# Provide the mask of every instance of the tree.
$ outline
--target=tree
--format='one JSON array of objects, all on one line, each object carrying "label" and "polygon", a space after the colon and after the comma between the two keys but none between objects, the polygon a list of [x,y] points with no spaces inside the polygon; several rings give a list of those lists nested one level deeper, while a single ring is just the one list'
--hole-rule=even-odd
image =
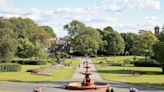
[{"label": "tree", "polygon": [[12,25],[9,21],[4,19],[0,19],[0,59],[1,59],[0,61],[10,62],[14,56],[16,51],[17,46],[17,42],[16,40],[12,29]]},{"label": "tree", "polygon": [[56,38],[56,34],[54,33],[52,28],[49,26],[40,26],[40,28],[41,28],[48,33],[51,37]]},{"label": "tree", "polygon": [[113,54],[114,55],[119,54],[124,52],[124,46],[125,48],[124,40],[121,35],[117,32],[112,29],[114,28],[107,26],[109,27],[104,28],[103,35],[103,41],[105,41],[104,50],[105,53],[108,54]]},{"label": "tree", "polygon": [[48,56],[47,52],[46,54],[44,48],[40,42],[38,41],[36,41],[34,45],[34,51],[33,49],[34,53],[35,58],[36,57],[38,57],[39,60],[44,59],[46,59]]},{"label": "tree", "polygon": [[82,55],[91,55],[89,56],[97,54],[97,50],[99,49],[101,44],[102,44],[102,40],[100,34],[96,29],[86,26],[82,23],[78,21],[72,21],[71,23],[64,26],[64,29],[67,29],[70,37],[71,39],[70,38],[71,45],[75,50],[78,53]]},{"label": "tree", "polygon": [[139,30],[139,35],[135,36],[134,44],[130,50],[136,54],[142,55],[146,55],[145,56],[147,62],[148,56],[152,56],[153,54],[153,50],[152,46],[156,43],[158,39],[157,38],[151,31],[143,30]]},{"label": "tree", "polygon": [[14,18],[10,18],[9,21],[12,23],[13,27],[13,29],[16,36],[17,34],[17,38],[29,38],[29,40],[33,42],[34,40],[35,42],[34,37],[36,35],[35,32],[38,28],[37,24],[32,20],[28,18],[24,18],[24,19],[20,17],[19,18],[13,17]]},{"label": "tree", "polygon": [[161,64],[162,70],[163,75],[164,73],[164,55],[163,57],[164,53],[164,42],[159,42],[157,43],[153,46],[153,48],[154,54],[156,59],[159,64],[160,66]]},{"label": "tree", "polygon": [[85,27],[87,27],[82,23],[76,20],[73,20],[70,24],[66,24],[64,27],[64,29],[68,31],[69,36],[72,38],[81,34],[85,31]]},{"label": "tree", "polygon": [[25,39],[21,38],[19,41],[18,50],[17,51],[17,55],[21,58],[28,58],[33,56],[35,51],[34,50],[34,46],[32,42],[30,42],[28,38],[23,38]]},{"label": "tree", "polygon": [[159,64],[160,66],[161,64],[162,70],[163,75],[164,73],[164,55],[163,57],[164,53],[164,33],[162,32],[159,36],[159,41],[155,44],[153,46],[154,56],[157,61]]},{"label": "tree", "polygon": [[123,38],[125,43],[125,47],[124,52],[126,52],[126,51],[130,53],[131,54],[133,53],[129,51],[131,50],[130,49],[133,47],[135,39],[134,39],[136,35],[137,34],[131,33],[121,33],[121,35]]},{"label": "tree", "polygon": [[36,35],[34,37],[35,42],[34,43],[38,41],[40,41],[41,44],[45,47],[50,47],[50,40],[49,39],[51,38],[50,34],[43,30],[45,29],[41,28],[38,28],[35,32]]}]

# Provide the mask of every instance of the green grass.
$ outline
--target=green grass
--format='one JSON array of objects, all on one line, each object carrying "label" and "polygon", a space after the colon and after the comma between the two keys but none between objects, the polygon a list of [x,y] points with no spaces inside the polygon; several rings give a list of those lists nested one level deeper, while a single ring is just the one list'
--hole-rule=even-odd
[{"label": "green grass", "polygon": [[20,72],[0,72],[0,80],[6,81],[4,80],[11,81],[18,81],[29,82],[44,81],[49,81],[62,80],[69,79],[75,71],[76,66],[79,60],[71,60],[73,63],[71,68],[62,69],[58,70],[54,70],[50,72],[52,76],[35,75],[34,75],[28,72],[26,72],[26,70],[33,69],[38,69],[42,67],[47,67],[50,65],[23,65],[22,67],[22,71]]},{"label": "green grass", "polygon": [[0,92],[20,92],[22,91],[12,90],[0,90]]},{"label": "green grass", "polygon": [[[124,62],[124,60],[129,60],[133,61],[134,57],[135,56],[105,56],[107,57],[102,57],[92,58],[93,61],[94,59],[94,63],[99,63],[100,61],[104,61],[104,59],[106,59],[112,61],[120,62]],[[144,59],[146,57],[140,56],[136,56],[136,60],[139,59]]]},{"label": "green grass", "polygon": [[[96,67],[99,72],[101,77],[106,80],[116,81],[119,82],[123,82],[136,84],[143,85],[147,86],[160,88],[164,88],[163,86],[164,84],[164,74],[161,74],[162,71],[160,67],[143,67],[127,66],[108,66],[104,67],[103,65],[103,68],[100,64],[96,64]],[[131,56],[116,56],[118,57],[113,57],[110,59],[117,60],[121,60],[129,58],[131,58]],[[138,71],[142,73],[144,73],[140,76],[134,76],[132,75],[132,71]],[[95,58],[93,60],[94,63],[98,63],[99,61],[99,59]],[[143,57],[138,57],[141,58]]]}]

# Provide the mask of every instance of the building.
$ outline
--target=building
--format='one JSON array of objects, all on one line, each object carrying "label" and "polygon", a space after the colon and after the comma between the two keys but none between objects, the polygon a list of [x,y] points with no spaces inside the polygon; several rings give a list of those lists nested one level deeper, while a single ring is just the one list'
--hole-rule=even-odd
[{"label": "building", "polygon": [[154,28],[154,32],[156,36],[160,35],[160,27],[159,26],[155,26]]},{"label": "building", "polygon": [[68,39],[69,39],[66,35],[66,37],[55,39],[52,40],[56,42],[55,43],[49,50],[50,50],[50,53],[57,52],[58,51],[63,52],[72,53],[73,51],[73,47],[72,49],[69,43],[68,44]]}]

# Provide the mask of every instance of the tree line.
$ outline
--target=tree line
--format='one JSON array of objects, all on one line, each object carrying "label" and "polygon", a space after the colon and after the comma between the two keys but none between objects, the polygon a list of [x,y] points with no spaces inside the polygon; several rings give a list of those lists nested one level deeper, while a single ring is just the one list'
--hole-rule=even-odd
[{"label": "tree line", "polygon": [[45,58],[42,56],[46,56],[44,52],[45,52],[44,48],[46,47],[50,47],[51,43],[50,43],[49,39],[57,36],[53,33],[53,29],[49,26],[41,26],[37,25],[34,21],[28,18],[23,18],[19,17],[19,18],[14,17],[12,18],[0,18],[0,61],[3,62],[10,62],[15,56],[21,58],[25,58],[36,57],[40,59],[41,58]]},{"label": "tree line", "polygon": [[150,31],[149,30],[141,29],[137,34],[133,33],[119,33],[110,26],[105,27],[103,30],[87,26],[83,23],[79,21],[75,20],[74,20],[70,23],[65,25],[64,28],[64,29],[68,31],[69,36],[69,40],[68,41],[70,46],[74,48],[74,50],[75,54],[92,56],[101,55],[124,55],[128,53],[130,55],[136,55],[145,56],[146,61],[148,61],[148,57],[155,59],[162,68],[163,74],[164,72],[164,31],[163,29],[159,36],[158,34],[157,36]]},{"label": "tree line", "polygon": [[153,50],[152,46],[158,41],[158,39],[151,31],[145,30],[139,30],[139,32],[138,34],[132,33],[119,33],[110,26],[105,27],[103,30],[94,28],[89,26],[87,26],[83,23],[76,20],[75,20],[68,24],[63,27],[68,31],[69,37],[70,38],[69,41],[71,45],[78,54],[83,55],[85,54],[90,55],[98,55],[96,54],[102,55],[100,54],[107,55],[122,55],[126,53],[124,52],[128,52],[131,55],[140,55],[149,56],[153,55]]}]

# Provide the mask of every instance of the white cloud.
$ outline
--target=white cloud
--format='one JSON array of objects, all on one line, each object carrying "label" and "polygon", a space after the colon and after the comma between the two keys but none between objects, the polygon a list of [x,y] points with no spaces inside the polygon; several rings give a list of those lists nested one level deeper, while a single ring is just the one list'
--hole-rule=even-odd
[{"label": "white cloud", "polygon": [[94,10],[96,9],[101,11],[105,11],[118,12],[124,11],[130,9],[134,10],[141,9],[148,9],[159,10],[161,8],[160,5],[160,0],[104,0],[100,3],[97,3],[89,7],[92,7],[89,9],[94,9]]},{"label": "white cloud", "polygon": [[145,19],[149,21],[153,21],[157,20],[157,17],[155,16],[146,16]]},{"label": "white cloud", "polygon": [[144,8],[149,9],[159,10],[160,8],[160,0],[124,0],[125,5],[127,5],[127,8],[132,9],[146,9]]},{"label": "white cloud", "polygon": [[[159,10],[160,8],[160,1],[158,0],[102,0],[102,2],[100,3],[95,3],[91,5],[86,8],[60,8],[52,10],[43,11],[36,8],[29,8],[27,9],[19,7],[14,6],[9,0],[0,0],[0,7],[1,5],[0,12],[0,16],[10,17],[14,17],[14,16],[18,17],[20,16],[25,18],[26,17],[33,19],[35,21],[41,25],[48,25],[52,26],[57,36],[63,36],[67,34],[67,32],[63,30],[63,25],[64,25],[70,22],[75,19],[79,20],[83,22],[88,25],[99,28],[102,28],[109,25],[113,26],[117,30],[133,30],[142,27],[146,25],[130,24],[117,24],[118,20],[114,13],[121,12],[125,10],[129,10],[130,9],[134,10],[139,9],[148,9]],[[149,16],[144,18],[147,20],[155,20],[158,18],[154,16]]]}]

